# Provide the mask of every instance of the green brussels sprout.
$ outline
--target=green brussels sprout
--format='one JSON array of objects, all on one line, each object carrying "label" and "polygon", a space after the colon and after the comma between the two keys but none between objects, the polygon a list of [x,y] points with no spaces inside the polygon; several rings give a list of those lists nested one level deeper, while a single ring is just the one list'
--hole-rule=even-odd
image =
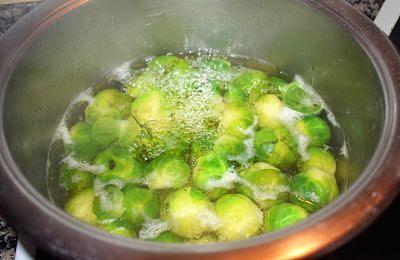
[{"label": "green brussels sprout", "polygon": [[65,207],[65,211],[71,215],[77,218],[90,224],[94,224],[97,222],[97,218],[95,214],[93,213],[92,208],[93,203],[94,199],[94,192],[92,188],[89,188],[76,193],[66,202]]},{"label": "green brussels sprout", "polygon": [[282,96],[282,100],[285,105],[292,109],[302,113],[311,115],[314,114],[319,114],[322,110],[322,105],[319,100],[316,100],[312,97],[307,94],[305,90],[301,86],[299,81],[295,81],[288,85],[287,85]]},{"label": "green brussels sprout", "polygon": [[231,83],[227,87],[227,91],[225,95],[225,99],[230,102],[236,103],[240,103],[246,101],[249,97],[250,102],[267,91],[268,86],[267,81],[267,77],[265,73],[261,71],[255,70],[249,70],[242,73],[235,77]]},{"label": "green brussels sprout", "polygon": [[195,167],[193,170],[193,186],[202,190],[206,192],[210,199],[214,200],[228,192],[228,187],[214,187],[211,185],[213,181],[217,181],[221,179],[227,172],[229,167],[227,161],[225,157],[221,156],[214,152],[209,152],[199,158]]},{"label": "green brussels sprout", "polygon": [[252,151],[249,150],[244,140],[230,135],[224,135],[216,140],[213,150],[217,153],[225,157],[230,161],[234,161],[242,165],[246,164],[253,156]]},{"label": "green brussels sprout", "polygon": [[88,124],[84,122],[77,122],[70,130],[70,135],[72,143],[70,144],[66,144],[65,147],[66,151],[74,152],[76,156],[80,159],[87,161],[92,161],[101,148],[101,145],[93,139],[92,134],[92,127]]},{"label": "green brussels sprout", "polygon": [[279,230],[288,227],[297,223],[308,217],[308,212],[303,208],[297,205],[292,204],[288,203],[283,203],[285,204],[276,205],[270,208],[265,216],[264,221],[264,227],[263,225],[264,232],[269,232]]},{"label": "green brussels sprout", "polygon": [[271,129],[269,128],[263,129],[255,133],[254,143],[255,149],[255,153],[257,160],[266,162],[276,167],[285,169],[289,168],[294,165],[298,158],[297,147],[296,141],[287,129],[283,127]]},{"label": "green brussels sprout", "polygon": [[230,71],[231,67],[231,63],[228,60],[220,58],[212,58],[214,59],[207,60],[205,63],[206,66],[213,70],[221,72],[226,72]]},{"label": "green brussels sprout", "polygon": [[152,70],[148,70],[146,69],[137,74],[133,75],[126,83],[124,86],[127,92],[127,94],[133,98],[137,98],[138,96],[144,92],[154,88],[154,87],[157,83],[157,81],[159,77],[158,73]]},{"label": "green brussels sprout", "polygon": [[129,116],[129,108],[132,101],[131,97],[127,95],[116,89],[107,89],[98,93],[94,98],[93,103],[89,105],[86,109],[85,114],[85,118],[88,123],[92,124],[100,118],[109,116],[118,119],[123,119]]},{"label": "green brussels sprout", "polygon": [[139,180],[142,176],[143,169],[141,163],[135,159],[127,148],[117,146],[113,146],[98,154],[95,160],[95,164],[102,165],[106,168],[105,172],[101,173],[99,177],[102,180],[119,179],[128,182],[134,182]]},{"label": "green brussels sprout", "polygon": [[141,131],[141,128],[132,117],[127,117],[129,118],[123,120],[115,119],[111,117],[102,117],[95,122],[92,127],[92,136],[94,140],[103,145],[108,145],[113,142],[119,145],[128,146],[133,144],[138,137]]},{"label": "green brussels sprout", "polygon": [[115,221],[102,223],[98,226],[102,229],[112,234],[127,237],[136,237],[136,233],[134,231],[134,227],[129,223],[122,220],[113,220]]},{"label": "green brussels sprout", "polygon": [[193,162],[194,165],[200,157],[210,152],[213,148],[214,142],[210,140],[202,140],[200,141],[191,143],[189,149],[190,156],[190,161]]},{"label": "green brussels sprout", "polygon": [[191,187],[186,188],[182,188],[171,193],[167,196],[164,202],[162,218],[166,221],[172,232],[180,236],[191,239],[200,237],[204,233],[213,230],[217,223],[217,221],[212,204],[209,200],[206,195],[199,190]]},{"label": "green brussels sprout", "polygon": [[201,238],[193,239],[191,240],[186,243],[195,244],[202,244],[217,243],[218,241],[217,237],[215,235],[209,234],[207,234],[200,237]]},{"label": "green brussels sprout", "polygon": [[281,121],[279,117],[283,107],[283,103],[276,95],[272,94],[267,94],[262,96],[255,102],[254,106],[254,110],[258,116],[258,122],[260,127],[265,128],[276,128],[282,125]]},{"label": "green brussels sprout", "polygon": [[265,209],[277,204],[287,201],[289,196],[289,181],[287,176],[279,171],[278,169],[270,167],[270,168],[259,169],[259,164],[254,167],[252,166],[240,172],[239,174],[243,181],[238,183],[236,189],[238,192],[251,198],[263,209]]},{"label": "green brussels sprout", "polygon": [[282,96],[282,92],[283,94],[287,88],[288,84],[286,81],[280,78],[276,77],[270,77],[268,80],[268,84],[269,88],[271,91],[271,93],[273,93],[279,96],[280,97]]},{"label": "green brussels sprout", "polygon": [[335,159],[330,152],[322,148],[315,147],[311,147],[307,149],[308,156],[310,157],[306,160],[301,162],[299,166],[299,170],[304,172],[314,167],[319,169],[323,171],[334,175],[336,171],[336,163]]},{"label": "green brussels sprout", "polygon": [[158,198],[155,193],[147,189],[141,188],[131,184],[127,184],[123,189],[124,197],[123,204],[125,211],[123,217],[124,219],[137,227],[138,225],[142,224],[145,220],[150,219],[156,219],[159,215],[159,210],[160,206]]},{"label": "green brussels sprout", "polygon": [[246,239],[258,233],[263,224],[263,215],[261,210],[246,196],[239,194],[227,194],[218,199],[216,203],[215,210],[220,222],[217,232],[220,240],[235,240]]},{"label": "green brussels sprout", "polygon": [[306,136],[308,138],[309,146],[320,147],[328,143],[331,137],[331,132],[329,127],[327,123],[322,119],[316,116],[307,116],[296,122],[295,127],[299,134]]},{"label": "green brussels sprout", "polygon": [[123,192],[113,185],[108,185],[96,191],[93,203],[93,212],[97,217],[100,221],[116,219],[122,216],[125,210],[123,206],[124,195]]},{"label": "green brussels sprout", "polygon": [[181,237],[169,231],[167,231],[160,234],[160,235],[155,238],[154,238],[149,241],[164,243],[182,243],[185,241]]},{"label": "green brussels sprout", "polygon": [[164,102],[164,94],[160,91],[154,90],[143,93],[137,97],[131,106],[131,113],[139,124],[155,132],[161,132],[167,129],[167,112],[163,106]]},{"label": "green brussels sprout", "polygon": [[223,106],[222,117],[220,123],[220,131],[222,135],[230,135],[235,136],[240,138],[244,138],[249,137],[251,128],[254,127],[255,121],[255,117],[251,111],[247,108],[236,104],[228,103]]},{"label": "green brussels sprout", "polygon": [[159,70],[160,72],[165,74],[174,71],[181,71],[181,72],[185,71],[189,69],[189,65],[187,61],[184,59],[175,56],[169,55],[165,55],[163,56],[159,56],[150,61],[148,65],[149,68]]},{"label": "green brussels sprout", "polygon": [[190,173],[190,168],[184,160],[177,156],[168,154],[163,154],[152,161],[148,164],[145,170],[144,176],[145,178],[145,182],[150,189],[156,189],[154,190],[173,188],[179,188],[184,186],[188,181]]},{"label": "green brussels sprout", "polygon": [[325,172],[317,168],[310,168],[305,172],[299,173],[294,176],[290,184],[290,188],[291,192],[290,197],[291,202],[300,206],[304,208],[309,212],[314,212],[320,209],[337,198],[339,194],[339,192],[335,177],[331,174]]},{"label": "green brussels sprout", "polygon": [[69,168],[67,164],[62,164],[60,168],[60,172],[59,181],[61,187],[67,191],[71,193],[72,193],[91,187],[93,184],[93,177],[91,173],[83,171],[76,169]]}]

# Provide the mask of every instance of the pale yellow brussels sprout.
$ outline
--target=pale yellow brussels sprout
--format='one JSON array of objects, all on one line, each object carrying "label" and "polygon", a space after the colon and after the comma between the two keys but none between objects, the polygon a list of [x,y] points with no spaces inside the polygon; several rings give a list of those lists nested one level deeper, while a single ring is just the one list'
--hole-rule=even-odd
[{"label": "pale yellow brussels sprout", "polygon": [[328,151],[322,148],[315,147],[311,147],[307,149],[307,153],[309,154],[309,158],[307,160],[300,162],[299,169],[299,170],[304,171],[306,171],[314,167],[331,174],[335,174],[336,170],[336,163],[335,159],[332,154]]},{"label": "pale yellow brussels sprout", "polygon": [[177,57],[178,56],[169,55],[165,55],[163,56],[159,56],[155,58],[149,62],[148,67],[153,70],[157,70],[164,74],[169,73],[174,71],[183,72],[189,69],[189,65],[187,61],[185,59]]},{"label": "pale yellow brussels sprout", "polygon": [[264,232],[269,232],[279,230],[293,225],[303,220],[308,217],[308,212],[303,208],[297,205],[292,204],[288,203],[284,203],[279,205],[276,205],[270,208],[265,216],[264,220],[264,224],[263,228]]},{"label": "pale yellow brussels sprout", "polygon": [[199,190],[194,188],[189,187],[177,190],[168,195],[164,202],[162,216],[170,228],[172,232],[180,236],[192,239],[195,238],[199,238],[201,235],[214,229],[218,222],[215,216],[213,205],[209,200],[206,195]]},{"label": "pale yellow brussels sprout", "polygon": [[88,106],[85,112],[85,118],[88,123],[92,124],[99,119],[108,116],[117,119],[123,119],[129,116],[129,108],[132,101],[131,97],[124,93],[116,89],[107,89],[100,92],[95,96],[92,104]]},{"label": "pale yellow brussels sprout", "polygon": [[255,121],[256,119],[252,112],[247,108],[241,105],[232,103],[227,103],[222,108],[222,116],[220,124],[220,131],[222,135],[230,135],[235,136],[240,138],[244,138],[249,137],[251,128],[254,127]]},{"label": "pale yellow brussels sprout", "polygon": [[94,192],[92,188],[88,188],[88,189],[83,190],[75,194],[66,202],[65,207],[65,211],[71,215],[90,224],[94,224],[97,222],[97,218],[95,214],[93,213],[92,209],[94,198]]},{"label": "pale yellow brussels sprout", "polygon": [[137,97],[131,106],[131,113],[139,124],[155,132],[161,132],[167,130],[167,113],[164,106],[164,94],[160,91],[154,90],[143,93]]},{"label": "pale yellow brussels sprout", "polygon": [[104,117],[99,119],[93,124],[92,131],[92,135],[94,140],[103,145],[108,145],[113,142],[119,145],[125,146],[129,146],[133,144],[138,137],[141,131],[141,128],[138,124],[131,116],[126,119],[115,119],[111,117]]},{"label": "pale yellow brussels sprout", "polygon": [[144,172],[145,181],[148,187],[156,190],[172,188],[180,188],[184,186],[188,181],[190,173],[190,168],[188,164],[181,158],[177,156],[168,154],[163,154],[152,161],[148,164]]},{"label": "pale yellow brussels sprout", "polygon": [[258,123],[260,127],[265,128],[274,128],[278,127],[282,125],[281,121],[279,117],[281,112],[283,108],[283,104],[279,97],[273,94],[267,94],[262,96],[255,102],[254,106],[254,110],[258,117],[259,122]]},{"label": "pale yellow brussels sprout", "polygon": [[216,203],[215,210],[220,222],[217,232],[220,240],[237,240],[246,239],[258,233],[259,232],[263,222],[263,213],[252,200],[245,196],[240,194],[227,194],[218,199]]},{"label": "pale yellow brussels sprout", "polygon": [[239,173],[240,177],[246,182],[241,182],[237,184],[237,191],[251,198],[258,203],[258,204],[263,210],[277,204],[279,204],[288,200],[289,193],[289,181],[287,176],[279,171],[278,169],[272,166],[268,167],[263,165],[256,164],[244,170]]}]

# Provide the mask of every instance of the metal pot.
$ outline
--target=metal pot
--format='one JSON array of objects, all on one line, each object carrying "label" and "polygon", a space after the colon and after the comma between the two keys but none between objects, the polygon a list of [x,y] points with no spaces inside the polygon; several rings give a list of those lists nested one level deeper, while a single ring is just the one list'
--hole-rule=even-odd
[{"label": "metal pot", "polygon": [[[20,233],[34,240],[37,244],[65,257],[81,257],[99,259],[203,257],[233,259],[286,258],[318,255],[331,251],[347,241],[367,226],[392,200],[398,191],[400,178],[399,165],[400,139],[398,98],[400,83],[400,58],[391,43],[371,22],[342,1],[332,0],[202,0],[140,0],[136,1],[78,0],[45,1],[4,36],[0,46],[0,107],[1,111],[0,144],[0,158],[1,168],[0,183],[1,213]],[[342,127],[349,145],[350,163],[340,161],[338,174],[343,192],[339,199],[301,223],[285,230],[259,236],[243,241],[204,245],[180,245],[158,244],[112,236],[70,217],[48,200],[45,171],[48,148],[58,120],[72,98],[89,86],[104,72],[130,59],[176,51],[210,49],[210,48],[267,60],[290,73],[296,72],[313,84],[332,109]]]}]

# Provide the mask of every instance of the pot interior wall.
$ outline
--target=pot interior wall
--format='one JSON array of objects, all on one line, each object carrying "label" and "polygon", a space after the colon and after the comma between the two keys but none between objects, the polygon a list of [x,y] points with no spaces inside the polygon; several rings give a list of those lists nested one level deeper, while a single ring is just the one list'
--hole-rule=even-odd
[{"label": "pot interior wall", "polygon": [[152,55],[192,50],[211,49],[235,53],[271,62],[290,74],[299,73],[316,88],[335,114],[342,127],[349,145],[350,163],[339,159],[338,178],[342,189],[358,177],[368,162],[377,144],[384,115],[384,100],[378,77],[367,55],[351,36],[338,24],[310,7],[294,0],[218,0],[189,1],[185,0],[122,0],[116,1],[98,0],[91,2],[64,16],[35,41],[23,57],[13,74],[7,90],[3,117],[6,136],[9,148],[18,166],[27,178],[44,196],[48,196],[46,185],[46,161],[49,145],[57,123],[70,101],[82,90],[92,85],[101,74],[129,60]]}]

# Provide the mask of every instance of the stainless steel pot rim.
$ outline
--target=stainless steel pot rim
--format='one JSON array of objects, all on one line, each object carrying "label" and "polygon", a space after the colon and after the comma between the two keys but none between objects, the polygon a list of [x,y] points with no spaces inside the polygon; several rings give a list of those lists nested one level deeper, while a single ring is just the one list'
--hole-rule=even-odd
[{"label": "stainless steel pot rim", "polygon": [[[321,1],[311,0],[297,0],[334,19],[345,27],[349,32],[364,49],[366,53],[370,58],[379,75],[382,84],[385,101],[385,120],[378,146],[370,162],[357,181],[337,200],[318,212],[309,217],[306,221],[285,230],[259,236],[243,241],[239,241],[202,245],[158,244],[137,240],[133,243],[132,239],[113,236],[83,223],[69,216],[42,196],[25,178],[20,171],[12,158],[5,139],[2,119],[0,123],[0,160],[4,174],[8,175],[8,178],[13,179],[18,191],[27,198],[45,215],[49,218],[54,219],[54,225],[62,225],[71,229],[78,235],[83,235],[99,241],[147,252],[178,253],[204,253],[221,252],[229,250],[253,247],[274,241],[306,229],[333,215],[340,209],[352,202],[371,181],[379,175],[379,170],[384,167],[388,153],[394,143],[398,118],[397,96],[395,83],[391,80],[393,72],[384,61],[383,53],[385,52],[394,57],[397,65],[399,60],[397,52],[386,37],[367,19],[343,2],[325,0]],[[23,19],[32,21],[35,25],[39,18],[33,14],[42,12],[47,15],[41,22],[37,30],[46,28],[57,17],[62,15],[73,6],[88,2],[87,0],[64,1],[48,1]],[[8,54],[3,58],[4,63],[0,70],[0,86],[0,111],[2,117],[2,112],[5,92],[9,78],[22,52],[27,49],[29,41],[28,37],[35,36],[36,31],[17,43],[15,48],[19,51],[18,55],[12,56]],[[45,5],[53,5],[56,11],[45,13]],[[7,35],[17,30],[19,25],[15,26]],[[366,40],[374,37],[379,39],[375,41]],[[343,17],[347,13],[352,16]],[[2,41],[7,41],[7,36]]]}]

